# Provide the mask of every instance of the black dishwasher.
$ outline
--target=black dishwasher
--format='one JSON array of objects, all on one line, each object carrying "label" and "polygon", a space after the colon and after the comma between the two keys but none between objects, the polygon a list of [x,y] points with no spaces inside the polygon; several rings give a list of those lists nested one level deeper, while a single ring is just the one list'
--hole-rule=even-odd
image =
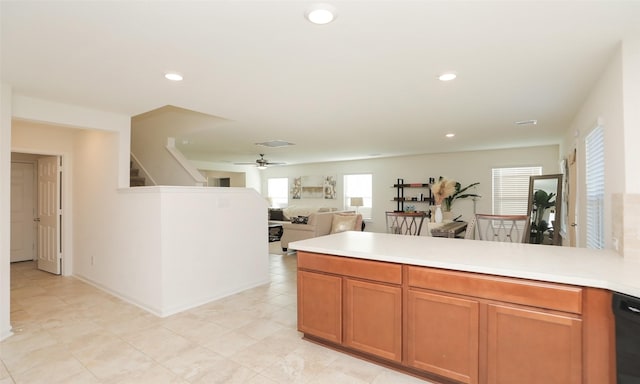
[{"label": "black dishwasher", "polygon": [[617,380],[617,384],[640,384],[640,298],[630,296],[618,293],[613,293],[613,311],[615,318],[616,350]]}]

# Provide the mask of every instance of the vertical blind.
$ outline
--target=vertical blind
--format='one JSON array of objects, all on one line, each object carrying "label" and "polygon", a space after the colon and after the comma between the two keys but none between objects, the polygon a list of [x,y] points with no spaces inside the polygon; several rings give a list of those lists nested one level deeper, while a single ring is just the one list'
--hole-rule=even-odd
[{"label": "vertical blind", "polygon": [[586,176],[586,244],[587,248],[591,248],[600,249],[604,248],[604,199],[605,185],[604,162],[604,135],[603,128],[598,126],[585,138]]},{"label": "vertical blind", "polygon": [[492,168],[492,208],[493,214],[508,215],[526,215],[528,206],[529,182],[531,176],[541,175],[542,171],[542,167],[537,166],[533,167],[524,167]]}]

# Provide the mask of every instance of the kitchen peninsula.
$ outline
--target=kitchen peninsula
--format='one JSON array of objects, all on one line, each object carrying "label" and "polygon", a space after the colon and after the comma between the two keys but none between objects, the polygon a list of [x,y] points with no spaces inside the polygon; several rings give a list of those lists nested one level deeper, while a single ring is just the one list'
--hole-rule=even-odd
[{"label": "kitchen peninsula", "polygon": [[615,354],[614,319],[611,307],[611,291],[640,297],[640,264],[625,260],[615,252],[525,244],[513,244],[362,232],[346,232],[292,243],[289,247],[298,251],[298,327],[306,339],[439,383],[615,383]]}]

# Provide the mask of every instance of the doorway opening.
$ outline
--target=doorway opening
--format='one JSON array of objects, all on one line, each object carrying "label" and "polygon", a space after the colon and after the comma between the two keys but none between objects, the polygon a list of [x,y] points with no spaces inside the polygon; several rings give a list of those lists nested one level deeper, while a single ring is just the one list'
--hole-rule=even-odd
[{"label": "doorway opening", "polygon": [[62,257],[63,253],[62,230],[62,156],[12,152],[11,163],[11,215],[10,262],[16,262],[34,260],[38,269],[60,276],[62,270]]}]

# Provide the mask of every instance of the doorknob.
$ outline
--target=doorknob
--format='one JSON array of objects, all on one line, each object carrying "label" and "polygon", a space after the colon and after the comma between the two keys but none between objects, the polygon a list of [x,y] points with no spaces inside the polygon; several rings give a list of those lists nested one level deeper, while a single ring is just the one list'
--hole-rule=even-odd
[{"label": "doorknob", "polygon": [[40,218],[34,218],[33,221],[36,222],[40,222]]},{"label": "doorknob", "polygon": [[577,226],[577,223],[571,223],[570,226],[575,227]]}]

